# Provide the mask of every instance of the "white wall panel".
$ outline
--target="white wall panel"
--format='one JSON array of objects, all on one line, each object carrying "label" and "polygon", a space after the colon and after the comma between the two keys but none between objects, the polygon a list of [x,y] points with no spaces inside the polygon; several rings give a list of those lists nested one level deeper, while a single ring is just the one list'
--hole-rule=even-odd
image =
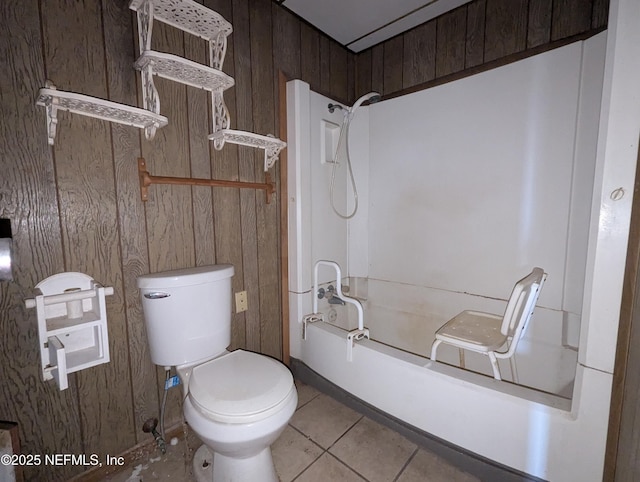
[{"label": "white wall panel", "polygon": [[[370,277],[374,278],[501,298],[508,296],[513,283],[535,266],[542,266],[549,274],[540,302],[545,306],[561,310],[565,273],[567,241],[572,199],[572,181],[581,68],[581,42],[471,77],[373,105],[370,109],[370,204],[369,239]],[[573,192],[585,198],[572,201],[590,204],[590,192]]]}]

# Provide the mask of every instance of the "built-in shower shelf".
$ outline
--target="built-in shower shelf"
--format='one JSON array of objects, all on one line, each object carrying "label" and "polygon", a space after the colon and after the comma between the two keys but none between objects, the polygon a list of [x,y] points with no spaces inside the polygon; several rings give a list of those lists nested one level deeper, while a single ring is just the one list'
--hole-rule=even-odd
[{"label": "built-in shower shelf", "polygon": [[209,139],[214,141],[215,149],[221,150],[225,143],[229,143],[263,149],[265,151],[264,170],[266,171],[273,166],[278,157],[281,150],[287,146],[285,142],[275,137],[268,135],[262,135],[249,132],[227,129],[223,129],[210,135]]},{"label": "built-in shower shelf", "polygon": [[137,70],[142,70],[150,66],[153,74],[177,82],[210,91],[222,91],[227,89],[234,85],[234,79],[221,71],[205,65],[197,63],[181,57],[170,54],[149,50],[142,53],[134,65]]},{"label": "built-in shower shelf", "polygon": [[137,12],[145,7],[145,3],[153,7],[153,18],[168,24],[174,27],[207,40],[217,40],[221,34],[225,37],[232,33],[232,25],[228,22],[219,14],[191,0],[131,0],[129,8]]},{"label": "built-in shower shelf", "polygon": [[53,85],[49,84],[46,88],[40,89],[36,104],[46,107],[47,113],[48,143],[53,146],[56,133],[57,117],[57,111],[61,110],[140,128],[155,129],[165,126],[168,122],[166,117],[143,109],[77,93],[57,90]]}]

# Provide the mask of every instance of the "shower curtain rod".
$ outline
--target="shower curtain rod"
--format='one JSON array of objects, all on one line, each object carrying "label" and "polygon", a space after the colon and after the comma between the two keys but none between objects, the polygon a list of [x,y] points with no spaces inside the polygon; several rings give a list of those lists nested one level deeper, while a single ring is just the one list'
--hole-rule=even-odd
[{"label": "shower curtain rod", "polygon": [[271,181],[271,177],[269,173],[265,173],[265,183],[257,183],[237,181],[196,178],[189,178],[162,176],[152,176],[146,169],[146,162],[144,158],[138,158],[138,167],[142,201],[147,201],[148,197],[148,187],[153,184],[190,185],[216,187],[228,187],[258,189],[265,191],[266,197],[266,203],[269,204],[273,193],[275,192],[275,184]]}]

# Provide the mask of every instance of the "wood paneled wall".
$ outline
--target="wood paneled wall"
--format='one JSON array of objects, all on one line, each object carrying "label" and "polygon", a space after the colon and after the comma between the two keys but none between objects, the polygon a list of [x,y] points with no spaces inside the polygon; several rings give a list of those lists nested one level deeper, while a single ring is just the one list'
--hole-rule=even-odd
[{"label": "wood paneled wall", "polygon": [[514,61],[516,53],[525,56],[580,35],[599,31],[607,26],[609,0],[474,0],[462,6],[360,53],[356,57],[356,96],[362,95],[373,90],[386,96],[399,94],[406,90],[424,88],[434,85],[438,81],[446,81],[460,75],[471,74],[497,65],[502,61]]},{"label": "wood paneled wall", "polygon": [[[282,327],[279,201],[266,205],[263,192],[221,188],[152,185],[148,203],[140,201],[136,157],[145,156],[151,174],[262,181],[262,155],[248,148],[229,146],[216,152],[206,138],[212,126],[207,93],[157,78],[162,111],[171,121],[148,142],[138,129],[60,112],[55,147],[47,146],[44,109],[33,104],[39,90],[49,78],[59,89],[83,93],[131,105],[141,105],[139,79],[132,67],[137,52],[134,13],[128,9],[128,0],[3,0],[0,4],[0,55],[5,65],[0,71],[0,217],[11,219],[14,236],[14,281],[0,283],[0,419],[18,421],[24,454],[118,454],[149,438],[140,430],[144,420],[158,414],[163,374],[150,361],[136,281],[144,273],[214,263],[234,264],[233,292],[247,290],[249,311],[233,316],[232,345],[282,358]],[[477,0],[357,55],[350,52],[269,0],[200,0],[234,24],[224,68],[237,82],[225,95],[234,128],[264,133],[279,133],[278,71],[310,83],[312,89],[347,104],[370,89],[391,94],[522,51],[606,25],[607,0]],[[107,302],[111,362],[70,376],[70,389],[62,391],[40,379],[35,310],[26,310],[23,302],[38,281],[61,271],[82,271],[116,290]],[[207,54],[204,42],[156,22],[153,39],[155,48],[204,63]],[[72,465],[25,467],[26,480],[65,480],[85,469]],[[179,389],[171,391],[166,426],[181,420]],[[273,173],[280,194],[280,164]]]},{"label": "wood paneled wall", "polygon": [[[61,112],[54,147],[47,145],[44,108],[34,105],[38,91],[48,78],[59,88],[137,106],[141,105],[139,77],[132,67],[137,51],[136,21],[127,0],[9,0],[0,2],[1,52],[4,68],[0,70],[0,217],[11,219],[15,250],[13,282],[0,282],[0,420],[17,420],[24,454],[118,454],[150,438],[140,429],[145,419],[158,415],[163,375],[150,361],[136,281],[139,274],[214,263],[234,264],[233,292],[247,290],[249,311],[233,316],[232,345],[282,358],[282,329],[279,200],[266,205],[263,193],[250,190],[152,185],[148,203],[140,200],[136,157],[144,156],[152,175],[207,177],[262,182],[263,155],[251,149],[228,146],[218,152],[207,139],[212,125],[207,93],[156,77],[163,112],[170,124],[158,132],[154,140],[150,141],[137,129]],[[354,57],[336,43],[268,0],[205,0],[207,6],[221,13],[234,27],[223,69],[235,78],[236,86],[225,93],[234,129],[279,134],[277,78],[281,70],[346,103],[353,92]],[[26,310],[23,302],[38,281],[61,271],[82,271],[116,290],[107,300],[111,362],[70,375],[70,389],[60,392],[53,383],[40,381],[36,310]],[[205,42],[158,22],[154,26],[153,48],[206,63],[207,53]],[[25,467],[26,480],[65,480],[86,468],[70,465],[54,467]],[[182,420],[178,390],[171,390],[166,426]],[[278,182],[280,168],[277,163],[273,175]]]}]

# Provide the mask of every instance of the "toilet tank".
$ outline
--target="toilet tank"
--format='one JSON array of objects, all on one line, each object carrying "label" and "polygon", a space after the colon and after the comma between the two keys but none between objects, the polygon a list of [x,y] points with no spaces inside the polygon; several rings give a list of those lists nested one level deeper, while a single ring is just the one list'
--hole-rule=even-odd
[{"label": "toilet tank", "polygon": [[221,354],[229,346],[231,339],[231,320],[232,306],[231,279],[234,273],[233,265],[211,265],[192,268],[175,270],[144,275],[138,278],[137,284],[140,291],[151,358],[154,364],[165,366],[176,366],[194,362]]}]

